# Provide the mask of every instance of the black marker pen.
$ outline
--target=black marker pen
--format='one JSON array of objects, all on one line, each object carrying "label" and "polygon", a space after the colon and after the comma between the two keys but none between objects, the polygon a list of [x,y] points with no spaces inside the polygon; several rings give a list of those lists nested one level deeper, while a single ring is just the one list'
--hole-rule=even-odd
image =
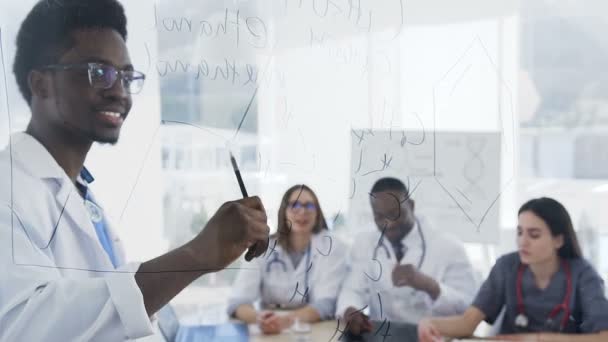
[{"label": "black marker pen", "polygon": [[249,197],[246,190],[244,183],[241,176],[240,171],[237,164],[235,159],[232,153],[230,151],[230,157],[234,172],[236,176],[243,198],[245,198]]},{"label": "black marker pen", "polygon": [[[242,194],[243,198],[245,198],[249,197],[247,192],[239,169],[235,159],[232,153],[230,151],[230,157],[234,172]],[[254,252],[258,247],[258,246],[257,242],[255,244],[249,247],[247,255],[248,254],[255,255]],[[247,260],[247,256],[246,254],[246,258]]]}]

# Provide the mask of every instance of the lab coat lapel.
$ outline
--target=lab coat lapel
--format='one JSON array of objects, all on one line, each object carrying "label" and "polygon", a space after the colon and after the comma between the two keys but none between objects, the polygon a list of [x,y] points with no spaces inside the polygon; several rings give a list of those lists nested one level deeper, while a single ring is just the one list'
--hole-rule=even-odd
[{"label": "lab coat lapel", "polygon": [[[378,248],[378,253],[377,258],[382,264],[382,275],[380,281],[382,284],[382,286],[390,291],[393,291],[397,288],[394,288],[392,280],[392,273],[397,264],[397,260],[394,251],[390,242],[388,239],[384,238],[382,243],[385,248],[381,247]],[[386,251],[388,251],[388,257],[387,259]]]},{"label": "lab coat lapel", "polygon": [[[417,269],[420,264],[423,253],[423,249],[421,237],[421,230],[422,228],[417,221],[412,230],[408,234],[402,241],[404,248],[405,253],[403,258],[400,263],[403,264],[413,264]],[[422,267],[425,267],[424,262],[422,262]]]},{"label": "lab coat lapel", "polygon": [[84,199],[80,195],[75,185],[68,181],[64,181],[62,184],[60,189],[56,196],[57,204],[62,212],[60,220],[72,221],[68,225],[72,228],[81,232],[90,239],[92,243],[98,247],[88,251],[90,253],[95,255],[97,260],[104,260],[103,267],[107,267],[114,268],[110,260],[100,243],[84,203]]},{"label": "lab coat lapel", "polygon": [[[376,240],[377,248],[375,249],[376,253],[376,258],[383,263],[383,268],[386,264],[386,266],[390,266],[391,271],[397,263],[396,257],[394,251],[390,242],[387,238],[383,236],[379,236],[379,240]],[[387,257],[388,254],[388,259]]]},{"label": "lab coat lapel", "polygon": [[[387,306],[387,310],[391,319],[405,322],[416,323],[419,319],[427,314],[428,304],[424,299],[426,296],[421,291],[408,287],[395,287],[392,283],[392,271],[397,262],[393,249],[388,240],[386,239],[386,243],[391,255],[392,266],[386,275],[389,279],[391,285],[390,294],[390,302]],[[420,235],[418,229],[423,229],[417,222],[408,235],[401,241],[407,249],[401,264],[411,264],[418,268],[422,251]],[[425,267],[424,261],[421,268]]]},{"label": "lab coat lapel", "polygon": [[[308,256],[308,252],[306,252],[300,261],[298,265],[294,269],[294,273],[296,277],[297,281],[301,283],[301,286],[304,285],[306,278],[306,272],[310,272],[308,276],[309,282],[310,283],[312,269],[314,268],[314,248],[311,248],[310,252],[310,256]],[[286,254],[285,257],[288,261],[292,268],[294,267],[290,257]]]},{"label": "lab coat lapel", "polygon": [[114,254],[116,259],[117,267],[123,266],[126,262],[126,255],[125,251],[124,246],[121,240],[114,229],[114,226],[108,215],[104,212],[104,216],[106,224],[106,228],[108,232],[113,248]]},{"label": "lab coat lapel", "polygon": [[110,217],[103,207],[99,205],[100,202],[98,201],[92,191],[90,185],[94,180],[94,178],[86,167],[83,167],[78,181],[86,187],[87,187],[87,197],[101,209],[103,215],[103,219],[105,224],[105,229],[111,244],[114,257],[116,263],[116,267],[123,265],[126,261],[125,251],[123,247],[122,243],[120,239],[114,230],[113,227],[112,221]]},{"label": "lab coat lapel", "polygon": [[[292,283],[294,273],[293,266],[289,257],[280,245],[277,244],[271,255],[266,256],[267,259],[264,266],[264,280],[262,283],[262,299],[264,307],[275,305],[287,305],[293,292]],[[271,240],[271,246],[275,243]]]}]

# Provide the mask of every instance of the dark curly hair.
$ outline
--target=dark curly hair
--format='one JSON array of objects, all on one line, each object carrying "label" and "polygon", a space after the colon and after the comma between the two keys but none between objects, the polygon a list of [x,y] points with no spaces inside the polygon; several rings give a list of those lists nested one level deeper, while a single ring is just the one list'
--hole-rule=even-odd
[{"label": "dark curly hair", "polygon": [[87,29],[103,29],[108,28],[117,31],[126,42],[127,35],[126,24],[127,22],[123,7],[117,0],[40,0],[32,9],[22,23],[16,39],[16,54],[13,69],[19,89],[27,103],[31,103],[32,94],[28,84],[28,76],[31,71],[46,65],[57,63],[63,54],[75,44],[71,35],[76,30]]},{"label": "dark curly hair", "polygon": [[372,187],[371,194],[386,191],[396,191],[403,192],[407,196],[409,196],[409,192],[408,189],[403,182],[396,178],[390,177],[385,177],[376,181]]}]

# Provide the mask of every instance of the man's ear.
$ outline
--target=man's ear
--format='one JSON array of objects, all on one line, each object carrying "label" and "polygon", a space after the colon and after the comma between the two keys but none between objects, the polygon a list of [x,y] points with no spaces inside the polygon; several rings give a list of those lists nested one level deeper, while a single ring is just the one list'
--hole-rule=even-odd
[{"label": "man's ear", "polygon": [[413,212],[415,208],[415,201],[410,197],[406,197],[406,199],[401,203],[403,203]]},{"label": "man's ear", "polygon": [[42,72],[38,70],[31,70],[28,75],[28,85],[32,94],[32,97],[36,96],[40,98],[45,99],[52,96],[52,81],[49,73]]}]

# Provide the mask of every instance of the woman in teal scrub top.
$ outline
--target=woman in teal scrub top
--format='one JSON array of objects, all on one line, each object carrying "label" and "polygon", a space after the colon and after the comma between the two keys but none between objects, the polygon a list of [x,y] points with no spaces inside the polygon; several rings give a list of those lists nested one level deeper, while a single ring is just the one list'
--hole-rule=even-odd
[{"label": "woman in teal scrub top", "polygon": [[579,341],[608,341],[608,301],[605,295],[603,280],[589,263],[582,256],[569,214],[559,202],[549,198],[538,198],[525,203],[518,212],[517,240],[518,251],[505,255],[498,259],[489,276],[480,289],[472,305],[462,315],[445,318],[425,319],[419,324],[419,341],[435,341],[444,336],[457,337],[470,336],[482,320],[492,324],[504,307],[505,313],[501,328],[501,339],[528,341],[574,342]]}]

